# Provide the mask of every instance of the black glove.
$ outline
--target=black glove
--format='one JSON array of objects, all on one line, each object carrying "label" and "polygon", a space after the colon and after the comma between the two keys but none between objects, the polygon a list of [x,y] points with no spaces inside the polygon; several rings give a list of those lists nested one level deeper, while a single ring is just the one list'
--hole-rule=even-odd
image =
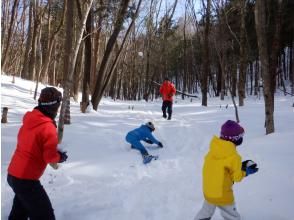
[{"label": "black glove", "polygon": [[246,172],[246,176],[248,176],[248,175],[256,173],[258,170],[257,165],[254,161],[250,160],[245,160],[247,161],[243,161],[242,164],[242,170]]},{"label": "black glove", "polygon": [[67,154],[66,150],[65,152],[58,151],[59,155],[60,155],[60,159],[58,163],[62,163],[66,161],[68,157]]},{"label": "black glove", "polygon": [[149,144],[153,144],[153,142],[151,140],[147,139],[144,141]]},{"label": "black glove", "polygon": [[159,142],[158,145],[158,147],[163,148],[163,146],[161,142]]}]

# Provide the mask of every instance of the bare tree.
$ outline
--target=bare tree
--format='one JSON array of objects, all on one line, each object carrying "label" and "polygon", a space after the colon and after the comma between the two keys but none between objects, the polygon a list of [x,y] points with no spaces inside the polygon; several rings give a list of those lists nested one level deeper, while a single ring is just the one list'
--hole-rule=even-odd
[{"label": "bare tree", "polygon": [[29,8],[29,18],[27,32],[27,36],[24,59],[23,65],[21,73],[21,77],[27,79],[29,78],[29,61],[30,55],[29,57],[32,41],[32,31],[33,13],[33,1],[30,1]]},{"label": "bare tree", "polygon": [[208,84],[208,77],[210,73],[209,51],[209,42],[210,22],[210,16],[211,4],[211,0],[207,0],[206,3],[205,21],[204,40],[204,56],[203,71],[201,75],[201,81],[202,101],[202,106],[207,106],[207,102]]},{"label": "bare tree", "polygon": [[294,94],[294,42],[293,40],[290,52],[290,69],[289,67],[290,71],[291,87],[291,93]]},{"label": "bare tree", "polygon": [[[59,120],[58,127],[58,134],[59,142],[61,142],[63,137],[64,127],[65,114],[66,110],[66,105],[69,105],[70,94],[70,90],[72,87],[73,78],[75,67],[77,56],[80,46],[85,28],[86,24],[86,21],[90,10],[92,6],[93,0],[89,0],[84,3],[85,7],[83,16],[81,20],[81,25],[79,30],[78,31],[76,39],[73,46],[74,46],[72,51],[71,44],[67,42],[66,48],[69,48],[68,52],[69,56],[66,61],[65,66],[65,70],[68,71],[65,78],[64,85],[63,98],[61,107]],[[67,1],[67,41],[71,41],[72,35],[71,36],[72,31],[72,27],[68,26],[71,25],[73,21],[73,7],[72,3],[73,2]]]},{"label": "bare tree", "polygon": [[[265,119],[266,135],[275,132],[274,121],[274,102],[275,80],[276,75],[277,61],[279,46],[280,24],[281,20],[280,13],[282,0],[276,2],[278,8],[274,8],[270,13],[269,7],[275,7],[269,2],[265,0],[257,0],[255,8],[255,22],[256,28],[259,53],[261,63],[261,67],[263,80],[263,88],[265,104]],[[274,16],[274,20],[269,21],[270,16]],[[269,34],[268,29],[274,30],[274,32]]]},{"label": "bare tree", "polygon": [[239,102],[239,106],[244,106],[245,91],[246,75],[246,52],[245,27],[246,29],[245,24],[246,4],[246,0],[240,0],[239,2],[239,6],[241,14],[240,34],[240,44],[239,42],[240,50],[240,62],[239,73],[238,90]]},{"label": "bare tree", "polygon": [[[13,33],[13,30],[15,22],[17,15],[18,8],[19,2],[19,0],[14,0],[12,8],[11,17],[9,26],[8,31],[7,42],[5,43],[5,47],[6,46],[2,55],[1,65],[4,70],[5,68],[7,57],[8,51],[10,47],[11,38]],[[2,50],[3,48],[4,44],[3,46],[2,44]]]},{"label": "bare tree", "polygon": [[113,49],[118,36],[122,28],[125,16],[127,12],[128,6],[130,0],[122,0],[120,4],[120,8],[117,16],[113,31],[110,37],[106,46],[106,48],[98,73],[98,77],[97,77],[95,86],[94,91],[92,95],[92,99],[91,101],[94,109],[97,110],[98,106],[99,103],[102,96],[103,92],[102,88],[105,81],[106,73],[110,60]]}]

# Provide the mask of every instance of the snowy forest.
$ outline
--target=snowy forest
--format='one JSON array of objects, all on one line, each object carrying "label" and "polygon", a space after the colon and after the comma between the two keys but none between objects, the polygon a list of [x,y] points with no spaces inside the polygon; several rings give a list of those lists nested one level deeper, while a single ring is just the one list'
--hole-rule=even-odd
[{"label": "snowy forest", "polygon": [[[243,220],[293,220],[294,168],[294,0],[1,0],[1,9],[1,219],[100,220],[187,220],[209,219],[216,220],[230,219]],[[220,175],[222,187],[228,187],[224,193],[232,194],[228,203],[208,204],[205,189],[210,183],[214,192]],[[206,163],[210,156],[217,161],[209,180],[204,176],[208,173]],[[166,81],[173,86],[173,92],[162,93],[162,87]],[[212,204],[220,208],[214,215],[205,213]],[[131,139],[140,132],[141,140]],[[40,138],[50,133],[48,126],[53,134],[48,138]],[[225,129],[232,122],[234,129]],[[211,156],[213,149],[217,149],[216,155]],[[29,117],[35,119],[28,122]]]},{"label": "snowy forest", "polygon": [[[36,82],[36,91],[39,82],[64,88],[64,106],[60,114],[64,115],[69,105],[69,96],[77,100],[78,93],[82,91],[81,111],[85,113],[85,108],[91,103],[96,111],[103,96],[124,100],[152,100],[159,96],[158,87],[154,82],[162,82],[165,76],[171,78],[178,90],[190,94],[201,94],[202,106],[208,106],[208,97],[218,97],[222,100],[227,96],[238,97],[237,104],[243,106],[245,97],[263,95],[265,100],[266,134],[274,132],[274,93],[280,89],[286,94],[294,95],[293,57],[294,33],[294,2],[290,0],[277,1],[273,0],[181,0],[167,1],[163,0],[137,1],[128,0],[120,1],[90,0],[86,1],[74,0],[57,1],[53,0],[3,0],[1,24],[2,72]],[[61,116],[62,123],[70,123],[70,117]]]}]

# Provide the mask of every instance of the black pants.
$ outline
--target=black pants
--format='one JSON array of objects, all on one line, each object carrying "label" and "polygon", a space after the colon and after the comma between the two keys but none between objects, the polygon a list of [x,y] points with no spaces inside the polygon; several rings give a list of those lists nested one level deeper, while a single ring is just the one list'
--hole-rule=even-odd
[{"label": "black pants", "polygon": [[8,183],[13,190],[15,194],[11,211],[8,220],[27,220],[28,218],[31,220],[55,220],[54,211],[52,207],[51,203],[47,194],[40,182],[41,181],[35,180],[29,180],[21,179],[8,175],[7,178]]},{"label": "black pants", "polygon": [[162,108],[163,116],[166,117],[166,109],[167,111],[169,120],[170,118],[171,120],[172,112],[172,101],[163,101],[162,106]]}]

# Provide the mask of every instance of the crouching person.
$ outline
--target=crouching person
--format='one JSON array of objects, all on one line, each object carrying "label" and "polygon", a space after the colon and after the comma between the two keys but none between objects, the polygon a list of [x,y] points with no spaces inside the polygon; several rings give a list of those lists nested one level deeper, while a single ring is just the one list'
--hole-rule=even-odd
[{"label": "crouching person", "polygon": [[153,143],[159,145],[157,146],[161,148],[163,147],[162,143],[157,140],[152,134],[153,131],[154,133],[155,128],[153,123],[152,122],[148,122],[148,123],[141,125],[140,127],[133,130],[127,133],[126,137],[126,141],[131,144],[131,148],[138,150],[139,150],[143,158],[143,162],[144,164],[148,163],[153,159],[157,159],[153,155],[149,155],[149,154],[146,149],[140,141],[145,141],[146,143],[153,144]]},{"label": "crouching person", "polygon": [[27,220],[28,218],[32,220],[54,220],[55,218],[53,209],[49,198],[39,180],[45,170],[48,163],[61,163],[67,160],[67,156],[66,152],[61,152],[57,150],[58,138],[56,130],[56,124],[54,120],[58,112],[62,97],[61,93],[53,87],[47,87],[42,90],[38,102],[38,106],[33,109],[33,111],[26,113],[23,118],[23,124],[20,129],[17,138],[17,145],[8,168],[8,174],[7,179],[8,183],[13,190],[15,194],[11,211],[9,216],[9,220]]}]

